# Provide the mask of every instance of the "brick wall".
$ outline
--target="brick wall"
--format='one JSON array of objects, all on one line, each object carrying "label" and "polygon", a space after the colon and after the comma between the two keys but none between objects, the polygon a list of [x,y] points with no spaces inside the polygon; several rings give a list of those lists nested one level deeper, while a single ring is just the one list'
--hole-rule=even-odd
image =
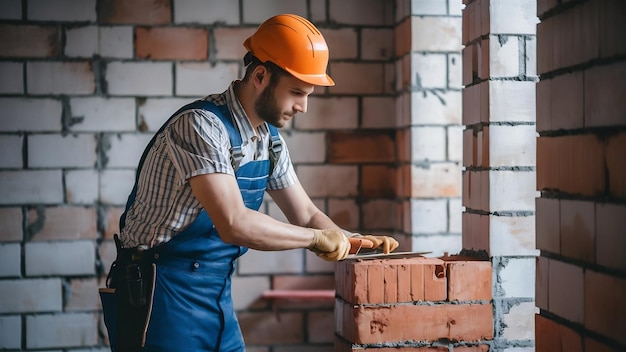
[{"label": "brick wall", "polygon": [[[395,54],[396,78],[395,83],[396,129],[398,156],[397,177],[399,184],[396,192],[400,200],[398,226],[406,237],[407,248],[416,251],[432,250],[436,256],[447,252],[457,253],[461,248],[461,170],[462,148],[461,103],[461,12],[462,4],[460,0],[437,0],[433,1],[397,1],[395,23]],[[396,238],[403,239],[399,233]]]},{"label": "brick wall", "polygon": [[534,269],[537,252],[535,248],[535,219],[534,200],[536,196],[535,177],[536,146],[535,137],[535,86],[538,79],[536,69],[536,1],[469,0],[463,11],[463,123],[465,127],[463,134],[463,196],[462,245],[464,249],[478,252],[491,259],[493,270],[494,337],[490,349],[497,351],[512,349],[527,352],[534,351]]},{"label": "brick wall", "polygon": [[536,304],[540,311],[536,318],[536,351],[626,351],[626,309],[623,300],[626,295],[626,236],[624,230],[626,215],[626,85],[626,42],[622,34],[626,29],[626,3],[618,0],[589,0],[564,3],[553,1],[537,1],[537,13],[541,21],[537,28],[537,68],[541,78],[537,86],[537,188],[542,194],[536,201],[537,227],[537,247],[541,252],[536,268]]},{"label": "brick wall", "polygon": [[[306,16],[321,28],[331,49],[330,73],[338,85],[319,89],[310,99],[309,111],[283,130],[301,181],[318,206],[342,226],[355,231],[397,235],[404,249],[458,250],[460,241],[459,163],[460,159],[460,0],[424,1],[409,14],[408,1],[370,0],[294,0],[193,1],[177,0],[1,0],[0,6],[0,176],[0,349],[18,350],[107,349],[97,292],[115,255],[112,238],[135,175],[135,167],[145,144],[166,118],[181,105],[206,94],[221,91],[242,73],[243,40],[265,19],[277,13],[290,12]],[[276,315],[271,304],[259,298],[266,289],[334,288],[333,266],[302,250],[273,253],[251,252],[241,260],[234,282],[235,305],[251,352],[330,351],[333,345],[333,304],[291,305]],[[408,50],[395,48],[407,38],[405,23],[417,33]],[[268,199],[261,210],[284,220],[278,208]]]}]

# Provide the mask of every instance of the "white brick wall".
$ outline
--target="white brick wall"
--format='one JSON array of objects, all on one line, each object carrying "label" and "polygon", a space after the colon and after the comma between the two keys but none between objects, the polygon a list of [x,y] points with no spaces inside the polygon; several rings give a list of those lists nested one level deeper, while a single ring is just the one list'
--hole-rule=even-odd
[{"label": "white brick wall", "polygon": [[61,280],[57,278],[51,279],[30,279],[0,280],[0,294],[3,298],[0,302],[0,313],[17,313],[56,312],[62,310],[62,285]]},{"label": "white brick wall", "polygon": [[94,204],[98,199],[99,176],[97,170],[72,170],[66,172],[64,177],[65,181],[65,196],[68,202],[72,204]]},{"label": "white brick wall", "polygon": [[63,198],[62,175],[60,170],[52,170],[48,171],[0,171],[0,192],[3,196],[0,199],[0,204],[27,204],[31,203],[40,204],[48,204],[63,203]]},{"label": "white brick wall", "polygon": [[[24,92],[24,87],[22,78],[23,74],[23,64],[15,62],[2,62],[0,65],[0,77],[4,77],[0,82],[0,94],[9,94],[13,93],[20,94]],[[0,7],[0,13],[2,10]]]},{"label": "white brick wall", "polygon": [[25,268],[27,276],[38,276],[55,275],[60,276],[93,275],[95,272],[95,249],[93,241],[73,241],[69,242],[33,242],[25,244]]},{"label": "white brick wall", "polygon": [[28,162],[30,167],[39,168],[87,167],[93,167],[96,162],[96,140],[94,135],[90,134],[81,134],[77,135],[31,135],[28,139],[29,146],[28,151]]},{"label": "white brick wall", "polygon": [[40,99],[18,98],[0,98],[0,131],[7,132],[32,131],[41,132],[55,131],[57,132],[61,131],[61,120],[62,106],[60,101],[56,99]]},{"label": "white brick wall", "polygon": [[100,184],[99,197],[100,201],[106,204],[117,205],[124,205],[126,202],[135,182],[135,171],[119,170],[105,170],[100,173]]},{"label": "white brick wall", "polygon": [[266,19],[277,14],[284,13],[291,13],[303,16],[306,16],[306,0],[279,1],[265,0],[243,0],[242,7],[243,23],[248,24],[260,24]]},{"label": "white brick wall", "polygon": [[0,2],[0,19],[17,20],[22,19],[22,7],[21,0],[6,0]]},{"label": "white brick wall", "polygon": [[129,98],[113,98],[86,97],[82,98],[74,98],[70,99],[70,105],[73,118],[81,120],[69,127],[73,131],[79,132],[116,131],[134,131],[136,127],[135,114],[135,99]]},{"label": "white brick wall", "polygon": [[155,133],[166,120],[180,108],[190,103],[195,99],[187,98],[149,98],[140,104],[139,103],[138,114],[140,123],[145,124],[148,131]]},{"label": "white brick wall", "polygon": [[26,344],[27,348],[32,349],[51,348],[92,345],[97,344],[97,325],[98,321],[96,315],[89,313],[76,313],[72,314],[39,315],[31,316],[26,316],[26,323],[27,335]]},{"label": "white brick wall", "polygon": [[220,22],[231,25],[239,24],[239,2],[226,2],[219,0],[178,0],[173,3],[174,23],[187,23],[210,24]]},{"label": "white brick wall", "polygon": [[86,21],[96,21],[96,0],[53,0],[49,1],[45,0],[29,0],[27,16],[28,20],[59,21],[75,21],[79,22]]},{"label": "white brick wall", "polygon": [[8,243],[6,244],[0,244],[0,277],[19,277],[21,273],[21,245],[18,243]]},{"label": "white brick wall", "polygon": [[134,95],[143,96],[171,95],[173,91],[172,64],[163,62],[152,62],[148,63],[140,62],[112,62],[107,65],[106,74],[106,80],[109,93],[113,95],[130,96]]},{"label": "white brick wall", "polygon": [[9,316],[0,316],[0,349],[15,350],[19,350],[21,347],[21,342],[22,330],[21,317],[16,315]]},{"label": "white brick wall", "polygon": [[130,26],[105,27],[90,25],[88,26],[71,28],[66,31],[67,39],[65,47],[65,54],[70,57],[79,57],[88,58],[94,55],[98,55],[108,58],[125,58],[129,59],[133,57],[133,28]]},{"label": "white brick wall", "polygon": [[106,151],[107,163],[107,168],[136,168],[140,160],[142,153],[154,134],[118,134],[116,135],[109,135],[107,136],[110,143],[110,149]]},{"label": "white brick wall", "polygon": [[176,66],[176,83],[175,88],[177,96],[189,96],[202,97],[210,93],[221,92],[226,90],[231,81],[239,77],[238,73],[239,67],[237,64],[217,64],[214,66],[207,63],[178,63]]},{"label": "white brick wall", "polygon": [[91,65],[87,62],[28,62],[26,65],[27,89],[29,94],[39,95],[54,94],[93,94],[95,91],[95,78],[92,71]]},{"label": "white brick wall", "polygon": [[24,140],[23,136],[15,135],[0,135],[0,149],[2,152],[0,155],[0,167],[5,168],[21,168],[23,165],[22,149]]}]

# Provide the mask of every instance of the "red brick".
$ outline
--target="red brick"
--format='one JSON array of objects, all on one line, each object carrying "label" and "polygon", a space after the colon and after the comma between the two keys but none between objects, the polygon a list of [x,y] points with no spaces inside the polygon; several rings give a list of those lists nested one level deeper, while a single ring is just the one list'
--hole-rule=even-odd
[{"label": "red brick", "polygon": [[361,172],[361,192],[362,196],[377,197],[397,196],[398,185],[397,168],[390,166],[363,166]]},{"label": "red brick", "polygon": [[626,237],[623,232],[626,227],[626,205],[596,203],[596,264],[601,266],[619,270],[626,272]]},{"label": "red brick", "polygon": [[10,208],[0,208],[0,224],[2,224],[2,229],[0,232],[0,242],[17,242],[22,241],[23,237],[22,220],[22,208],[12,207]]},{"label": "red brick", "polygon": [[395,134],[385,133],[357,132],[353,133],[343,132],[334,132],[329,134],[329,161],[332,163],[348,163],[371,162],[394,162],[396,159],[394,138]]},{"label": "red brick", "polygon": [[588,337],[586,337],[584,343],[585,347],[585,351],[600,352],[617,352],[616,348],[611,347],[600,342],[592,339]]},{"label": "red brick", "polygon": [[535,348],[537,351],[562,352],[582,352],[582,339],[580,335],[573,330],[565,326],[559,324],[540,315],[535,315]]},{"label": "red brick", "polygon": [[380,304],[385,302],[385,289],[384,284],[385,278],[385,274],[384,265],[368,264],[367,281],[367,303],[374,304]]},{"label": "red brick", "polygon": [[124,207],[111,207],[106,209],[105,221],[106,225],[106,229],[104,231],[103,237],[106,239],[113,239],[114,234],[120,234],[119,223],[120,217],[124,211]]},{"label": "red brick", "polygon": [[461,305],[442,304],[440,305],[398,305],[371,307],[367,306],[357,306],[353,308],[356,327],[355,336],[345,336],[350,342],[364,344],[411,341],[436,341],[442,339],[448,339],[468,342],[489,339],[493,338],[493,323],[492,306],[488,304],[480,305]]},{"label": "red brick", "polygon": [[626,280],[606,274],[600,273],[590,270],[586,270],[584,280],[584,324],[585,328],[601,334],[617,341],[622,345],[626,345],[626,305],[623,300],[626,295]]},{"label": "red brick", "polygon": [[593,202],[572,200],[560,200],[560,241],[561,254],[568,257],[585,261],[589,263],[595,263],[596,258],[595,237],[595,230],[596,226],[595,219],[595,205]]},{"label": "red brick", "polygon": [[594,135],[587,134],[557,137],[538,137],[537,142],[537,190],[559,190],[566,193],[590,196],[601,195],[605,189],[605,157],[604,147],[599,139]]},{"label": "red brick", "polygon": [[600,52],[601,57],[606,58],[626,53],[626,43],[620,29],[623,29],[624,22],[623,22],[626,17],[626,3],[622,0],[607,0],[600,2],[601,9],[600,18],[600,34],[599,38]]},{"label": "red brick", "polygon": [[30,227],[36,230],[31,235],[31,241],[69,240],[88,239],[94,239],[98,237],[97,226],[97,214],[95,208],[73,207],[46,207],[48,208],[30,209],[28,213],[28,222]]},{"label": "red brick", "polygon": [[596,127],[605,127],[626,126],[626,120],[624,117],[626,113],[626,99],[622,99],[626,94],[626,85],[622,83],[626,80],[626,61],[622,61],[611,64],[591,67],[584,72],[584,90],[585,124],[585,128]]},{"label": "red brick", "polygon": [[393,265],[383,267],[384,273],[384,303],[393,303],[398,302],[398,270],[398,266]]},{"label": "red brick", "polygon": [[133,24],[137,25],[160,24],[166,24],[171,22],[171,1],[167,0],[135,0],[131,1],[123,0],[103,0],[98,2],[97,8],[98,14],[98,22],[105,24]]},{"label": "red brick", "polygon": [[550,98],[551,106],[550,115],[551,129],[554,130],[564,129],[565,130],[580,129],[584,127],[583,114],[584,110],[583,105],[583,76],[582,72],[575,72],[573,73],[560,75],[551,80],[550,89]]},{"label": "red brick", "polygon": [[97,279],[93,278],[91,279],[72,279],[70,287],[66,292],[65,311],[84,311],[101,309],[101,303],[98,295],[93,292],[97,292],[98,284]]},{"label": "red brick", "polygon": [[606,147],[606,166],[608,174],[609,184],[609,195],[624,199],[626,197],[626,155],[624,152],[626,149],[626,132],[621,133],[609,138]]},{"label": "red brick", "polygon": [[535,206],[536,212],[536,247],[541,250],[559,254],[560,252],[560,199],[540,198],[536,198]]},{"label": "red brick", "polygon": [[54,26],[13,25],[0,25],[0,40],[3,44],[0,48],[0,57],[27,58],[40,58],[57,56],[60,51],[61,44],[61,40],[58,27]]},{"label": "red brick", "polygon": [[571,175],[573,178],[571,188],[565,190],[571,193],[592,196],[602,195],[605,190],[606,175],[605,170],[605,152],[603,144],[595,135],[588,134],[569,137],[570,141],[568,157],[573,161],[574,168]]},{"label": "red brick", "polygon": [[171,28],[136,28],[135,32],[136,36],[136,54],[138,58],[158,60],[206,60],[208,56],[208,33],[205,29],[185,28]]},{"label": "red brick", "polygon": [[538,132],[547,131],[552,130],[552,112],[551,87],[552,79],[543,79],[538,82],[536,88],[536,127]]},{"label": "red brick", "polygon": [[[420,301],[445,301],[447,296],[447,282],[445,266],[442,260],[435,258],[428,258],[418,257],[416,258],[356,260],[349,260],[338,263],[337,271],[337,295],[350,303],[357,304],[375,304]],[[396,288],[388,287],[395,282]]]},{"label": "red brick", "polygon": [[537,24],[537,73],[542,74],[554,70],[553,57],[553,51],[554,21],[555,23],[554,16],[550,18],[546,19]]},{"label": "red brick", "polygon": [[559,169],[557,166],[556,148],[558,139],[551,137],[537,137],[537,151],[536,170],[537,184],[536,186],[538,190],[554,189],[557,185],[559,176]]},{"label": "red brick", "polygon": [[492,296],[492,272],[491,263],[487,261],[465,260],[461,257],[444,257],[443,259],[446,263],[448,274],[448,301],[481,300],[491,300]]}]

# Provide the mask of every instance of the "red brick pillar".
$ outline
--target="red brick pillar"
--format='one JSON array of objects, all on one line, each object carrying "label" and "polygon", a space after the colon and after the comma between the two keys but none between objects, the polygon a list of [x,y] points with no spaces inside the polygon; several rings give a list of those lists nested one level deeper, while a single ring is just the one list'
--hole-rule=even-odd
[{"label": "red brick pillar", "polygon": [[418,257],[404,258],[346,260],[338,264],[336,274],[335,330],[336,334],[335,352],[357,351],[371,349],[377,352],[398,351],[489,351],[488,342],[493,338],[492,271],[491,262],[457,256],[453,257],[431,258]]}]

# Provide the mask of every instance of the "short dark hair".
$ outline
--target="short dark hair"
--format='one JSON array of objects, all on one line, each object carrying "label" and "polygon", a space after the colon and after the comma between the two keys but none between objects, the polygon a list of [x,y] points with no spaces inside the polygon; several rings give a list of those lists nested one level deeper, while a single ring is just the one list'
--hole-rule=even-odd
[{"label": "short dark hair", "polygon": [[289,75],[289,73],[277,65],[270,61],[262,62],[249,51],[244,57],[244,65],[246,65],[246,71],[242,81],[248,81],[250,78],[254,69],[260,65],[264,65],[271,74],[270,81],[270,85],[273,86],[277,83],[279,78],[283,76]]}]

